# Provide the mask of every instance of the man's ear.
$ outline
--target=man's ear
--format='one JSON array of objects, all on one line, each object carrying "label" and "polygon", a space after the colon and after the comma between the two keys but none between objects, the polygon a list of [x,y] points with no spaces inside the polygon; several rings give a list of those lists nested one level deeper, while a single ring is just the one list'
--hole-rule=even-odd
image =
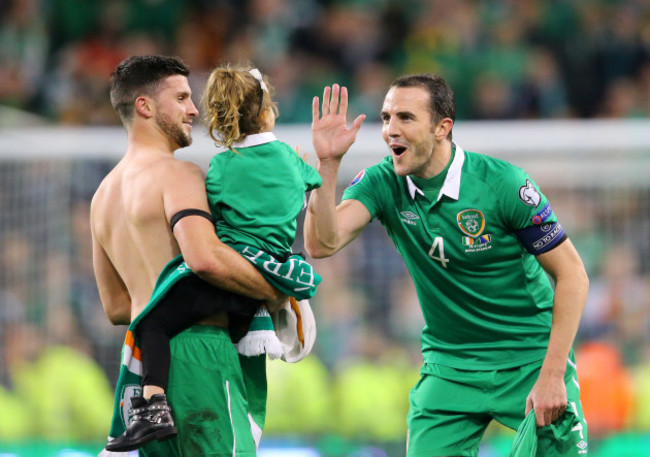
[{"label": "man's ear", "polygon": [[152,100],[145,96],[141,96],[136,99],[135,104],[136,113],[148,119],[153,116],[153,111]]},{"label": "man's ear", "polygon": [[445,139],[453,127],[453,122],[451,118],[444,118],[437,123],[434,129],[434,135],[436,140],[441,141]]}]

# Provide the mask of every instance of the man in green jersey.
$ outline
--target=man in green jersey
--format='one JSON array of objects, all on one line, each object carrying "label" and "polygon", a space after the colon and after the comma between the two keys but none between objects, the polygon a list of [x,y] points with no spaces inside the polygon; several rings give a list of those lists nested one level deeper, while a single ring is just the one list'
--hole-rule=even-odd
[{"label": "man in green jersey", "polygon": [[346,87],[325,87],[321,107],[317,96],[313,102],[313,140],[323,184],[311,194],[305,225],[305,248],[315,258],[329,257],[354,240],[375,216],[383,224],[411,273],[426,323],[421,336],[424,363],[420,379],[409,395],[407,457],[476,456],[482,435],[492,418],[516,430],[531,410],[538,428],[524,438],[536,441],[539,456],[575,456],[587,454],[587,432],[581,408],[572,346],[586,299],[588,280],[581,259],[536,183],[522,170],[504,161],[464,151],[451,140],[456,107],[452,90],[440,76],[426,74],[403,76],[392,83],[382,107],[382,136],[392,154],[376,165],[360,172],[345,192],[341,204],[335,205],[336,180],[340,161],[354,141],[365,116],[359,116],[348,129],[346,119],[348,96]]},{"label": "man in green jersey", "polygon": [[[91,218],[94,269],[101,301],[108,318],[114,325],[131,323],[157,300],[170,300],[177,303],[178,312],[215,300],[220,294],[215,287],[267,302],[270,311],[277,310],[286,299],[269,284],[252,264],[217,238],[209,211],[203,171],[196,164],[174,158],[174,151],[191,144],[192,124],[198,113],[192,101],[188,80],[189,70],[179,58],[161,56],[136,56],[123,61],[112,76],[111,101],[127,130],[127,152],[104,179],[92,199]],[[255,435],[262,433],[251,420],[247,388],[253,380],[244,378],[238,357],[229,335],[229,318],[225,311],[215,311],[172,339],[170,376],[168,390],[179,435],[168,441],[150,443],[141,449],[142,456],[175,456],[220,455],[254,456],[256,452]],[[145,390],[141,395],[157,410],[152,412],[128,403],[131,396],[141,392],[141,385],[130,383],[118,388],[113,426],[127,427],[129,415],[164,425],[169,411],[161,402],[152,402],[159,392]],[[138,351],[127,334],[123,359],[130,353],[135,372],[140,371]]]}]

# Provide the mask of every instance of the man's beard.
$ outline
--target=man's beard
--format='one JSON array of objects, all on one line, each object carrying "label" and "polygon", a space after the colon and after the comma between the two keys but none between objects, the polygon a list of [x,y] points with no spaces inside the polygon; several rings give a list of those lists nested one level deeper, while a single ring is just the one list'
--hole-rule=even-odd
[{"label": "man's beard", "polygon": [[186,133],[182,127],[173,123],[169,117],[163,113],[156,113],[155,118],[156,123],[161,129],[165,133],[181,148],[189,146],[192,142],[192,138],[190,134]]}]

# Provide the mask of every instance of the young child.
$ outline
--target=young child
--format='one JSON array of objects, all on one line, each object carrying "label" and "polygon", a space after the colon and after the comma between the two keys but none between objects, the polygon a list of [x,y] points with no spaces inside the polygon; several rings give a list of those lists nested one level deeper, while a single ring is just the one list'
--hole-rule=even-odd
[{"label": "young child", "polygon": [[[305,205],[305,192],[320,186],[323,181],[316,170],[304,162],[293,148],[277,140],[272,132],[278,112],[277,108],[271,97],[272,88],[257,69],[226,66],[213,70],[202,98],[209,135],[216,143],[229,149],[212,158],[206,180],[206,186],[211,213],[215,219],[217,234],[222,241],[232,247],[253,263],[273,286],[296,299],[312,297],[320,279],[300,255],[292,255],[291,248],[295,238],[298,215]],[[245,355],[259,355],[264,340],[254,341],[250,331],[237,345],[239,352]],[[250,327],[260,327],[259,316],[269,316],[262,307]]]},{"label": "young child", "polygon": [[[206,185],[211,215],[198,210],[186,210],[170,222],[171,227],[185,215],[200,215],[214,220],[218,237],[254,264],[272,285],[282,292],[299,300],[312,297],[321,279],[301,256],[291,252],[297,228],[297,216],[305,205],[305,192],[321,186],[322,179],[316,170],[310,166],[288,145],[277,140],[272,132],[278,111],[271,97],[271,86],[256,68],[226,66],[216,68],[211,74],[203,96],[206,122],[210,136],[217,144],[229,148],[212,159],[206,179]],[[133,417],[124,434],[107,443],[106,450],[121,452],[136,449],[154,439],[166,439],[177,433],[165,394],[170,364],[169,339],[202,318],[218,311],[226,311],[234,317],[254,314],[248,333],[237,344],[238,351],[245,355],[256,355],[266,352],[278,358],[277,348],[264,338],[273,327],[268,312],[257,302],[214,288],[214,295],[206,296],[194,310],[183,309],[176,300],[164,300],[157,304],[141,320],[136,328],[140,343],[143,372],[143,396],[131,397]]]}]

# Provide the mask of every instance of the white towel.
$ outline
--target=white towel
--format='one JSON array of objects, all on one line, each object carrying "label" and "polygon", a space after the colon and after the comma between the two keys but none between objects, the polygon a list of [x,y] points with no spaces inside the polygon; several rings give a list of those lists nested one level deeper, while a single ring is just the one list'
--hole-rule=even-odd
[{"label": "white towel", "polygon": [[314,315],[309,302],[307,299],[297,301],[295,298],[291,297],[279,311],[271,313],[275,332],[283,347],[281,360],[291,363],[298,362],[307,356],[312,350],[316,336],[316,324]]}]

